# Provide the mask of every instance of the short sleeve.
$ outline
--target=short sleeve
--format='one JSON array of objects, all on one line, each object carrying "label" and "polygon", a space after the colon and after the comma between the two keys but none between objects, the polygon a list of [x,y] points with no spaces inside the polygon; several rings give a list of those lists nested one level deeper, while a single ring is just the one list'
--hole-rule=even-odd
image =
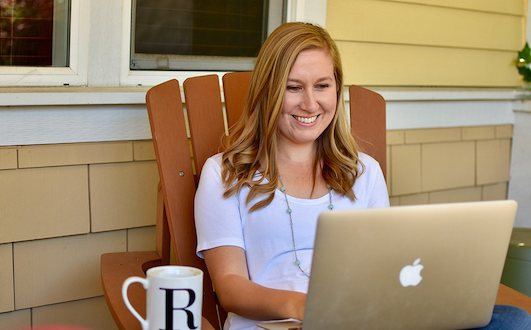
[{"label": "short sleeve", "polygon": [[221,246],[236,246],[245,249],[238,203],[237,194],[225,199],[223,195],[225,189],[221,177],[221,158],[219,154],[208,159],[203,167],[197,191],[195,197],[194,209],[197,238],[197,247],[196,252],[199,257],[204,258],[201,251]]},{"label": "short sleeve", "polygon": [[384,208],[389,207],[389,197],[387,188],[385,180],[383,173],[379,164],[376,160],[369,156],[364,154],[363,161],[366,166],[366,170],[368,173],[369,181],[367,193],[368,193],[367,200],[367,208]]},{"label": "short sleeve", "polygon": [[369,208],[384,208],[390,206],[388,192],[384,176],[381,169],[378,164],[374,185],[371,193],[369,199]]}]

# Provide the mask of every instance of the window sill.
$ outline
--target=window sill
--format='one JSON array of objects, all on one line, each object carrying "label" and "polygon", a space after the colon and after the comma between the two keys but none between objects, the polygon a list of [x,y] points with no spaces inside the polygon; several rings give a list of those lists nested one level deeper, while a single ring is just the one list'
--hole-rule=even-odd
[{"label": "window sill", "polygon": [[101,105],[124,104],[145,104],[145,94],[149,87],[4,87],[0,89],[0,106],[37,106],[60,105]]},{"label": "window sill", "polygon": [[[37,106],[60,105],[82,105],[145,104],[145,95],[149,87],[143,86],[132,86],[128,87],[0,87],[0,106]],[[530,99],[531,92],[526,90],[508,89],[454,88],[437,88],[417,87],[403,88],[381,87],[367,87],[382,95],[387,102],[414,101],[448,101],[513,100]],[[349,100],[347,87],[344,91],[345,101]]]}]

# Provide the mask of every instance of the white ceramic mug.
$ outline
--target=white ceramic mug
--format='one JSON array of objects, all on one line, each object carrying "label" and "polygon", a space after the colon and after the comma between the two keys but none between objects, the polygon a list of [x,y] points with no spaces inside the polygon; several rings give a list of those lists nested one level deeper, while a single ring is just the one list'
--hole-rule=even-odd
[{"label": "white ceramic mug", "polygon": [[[203,272],[199,269],[191,267],[181,266],[161,266],[149,269],[146,273],[146,278],[135,277],[131,277],[125,280],[122,287],[122,294],[125,304],[130,311],[140,322],[143,330],[160,329],[170,330],[179,329],[201,329],[202,292]],[[146,319],[143,319],[130,303],[127,294],[127,290],[130,284],[140,282],[147,291],[146,310]]]}]

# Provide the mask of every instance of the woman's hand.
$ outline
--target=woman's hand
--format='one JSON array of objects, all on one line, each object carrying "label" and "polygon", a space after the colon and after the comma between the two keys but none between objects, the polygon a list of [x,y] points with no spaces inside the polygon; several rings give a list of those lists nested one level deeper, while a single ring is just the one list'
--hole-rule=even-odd
[{"label": "woman's hand", "polygon": [[290,302],[288,305],[289,310],[287,312],[288,318],[294,318],[302,321],[304,317],[304,313],[305,309],[307,295],[303,293],[297,292],[293,292],[291,297]]}]

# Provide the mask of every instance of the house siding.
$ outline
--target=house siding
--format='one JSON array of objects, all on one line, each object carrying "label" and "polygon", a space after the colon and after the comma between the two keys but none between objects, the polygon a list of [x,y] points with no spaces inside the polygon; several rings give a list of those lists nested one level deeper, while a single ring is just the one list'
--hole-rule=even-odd
[{"label": "house siding", "polygon": [[517,51],[521,49],[525,41],[525,28],[526,4],[525,0],[501,1],[429,1],[333,0],[327,2],[327,29],[336,41],[342,55],[346,84],[385,86],[464,86],[487,87],[516,87],[521,85],[521,79],[514,66]]}]

